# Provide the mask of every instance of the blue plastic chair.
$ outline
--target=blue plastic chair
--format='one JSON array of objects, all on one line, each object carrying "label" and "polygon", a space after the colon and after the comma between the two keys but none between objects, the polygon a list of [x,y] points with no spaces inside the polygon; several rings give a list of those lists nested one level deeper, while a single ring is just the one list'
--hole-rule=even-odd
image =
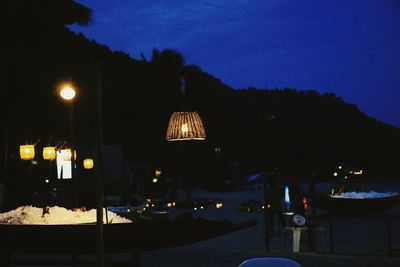
[{"label": "blue plastic chair", "polygon": [[263,257],[261,258],[254,258],[246,260],[239,265],[239,267],[300,267],[302,266],[298,263],[290,259],[284,258],[273,258]]}]

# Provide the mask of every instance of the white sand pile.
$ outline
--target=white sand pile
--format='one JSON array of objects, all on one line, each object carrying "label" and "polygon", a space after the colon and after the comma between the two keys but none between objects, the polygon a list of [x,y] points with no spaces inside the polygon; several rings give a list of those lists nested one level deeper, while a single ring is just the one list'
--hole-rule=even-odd
[{"label": "white sand pile", "polygon": [[355,192],[351,191],[349,192],[344,192],[340,194],[331,195],[331,197],[338,198],[351,198],[358,199],[377,198],[383,198],[396,196],[399,194],[396,192],[382,192],[384,193],[372,191],[366,192]]},{"label": "white sand pile", "polygon": [[[56,206],[44,208],[40,208],[31,206],[22,206],[8,212],[0,213],[0,224],[71,224],[94,223],[96,222],[96,209],[86,210],[83,208],[71,210],[61,207]],[[108,214],[108,223],[132,223],[132,221],[109,211]],[[106,222],[106,215],[104,210],[103,215],[103,222]]]}]

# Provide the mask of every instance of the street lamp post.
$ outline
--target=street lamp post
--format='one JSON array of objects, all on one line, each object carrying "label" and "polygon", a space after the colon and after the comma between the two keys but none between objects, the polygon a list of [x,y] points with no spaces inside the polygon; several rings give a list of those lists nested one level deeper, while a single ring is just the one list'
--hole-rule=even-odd
[{"label": "street lamp post", "polygon": [[[102,98],[101,67],[102,63],[98,63],[96,66],[96,88],[95,86],[97,114],[96,125],[96,164],[95,171],[96,169],[96,225],[97,247],[97,267],[105,267],[104,248],[103,214],[104,200],[103,171],[102,124]],[[76,181],[75,168],[74,132],[73,109],[74,98],[76,97],[76,91],[70,83],[65,83],[60,88],[59,94],[69,105],[70,132],[72,157],[71,159],[72,169],[72,179],[74,176]],[[108,223],[107,213],[106,213],[106,219]],[[75,186],[77,185],[75,181]]]},{"label": "street lamp post", "polygon": [[[103,173],[103,153],[102,130],[102,67],[103,62],[99,62],[96,67],[96,95],[97,109],[96,138],[96,177],[96,224],[97,246],[97,267],[105,267],[104,248],[104,235],[103,218],[104,196]],[[108,224],[107,207],[106,209],[106,219]]]},{"label": "street lamp post", "polygon": [[69,128],[70,140],[71,156],[72,154],[71,161],[71,178],[75,188],[74,189],[74,197],[75,205],[78,205],[78,192],[76,170],[75,157],[76,153],[75,150],[74,127],[74,101],[76,97],[77,92],[74,86],[70,83],[65,83],[60,86],[59,96],[68,104],[69,114]]},{"label": "street lamp post", "polygon": [[268,115],[266,119],[264,126],[264,178],[263,182],[264,202],[264,222],[265,230],[266,252],[270,252],[270,220],[270,208],[267,199],[268,201],[267,184],[267,169],[268,165],[267,152],[267,138],[268,124],[275,118],[274,115]]}]

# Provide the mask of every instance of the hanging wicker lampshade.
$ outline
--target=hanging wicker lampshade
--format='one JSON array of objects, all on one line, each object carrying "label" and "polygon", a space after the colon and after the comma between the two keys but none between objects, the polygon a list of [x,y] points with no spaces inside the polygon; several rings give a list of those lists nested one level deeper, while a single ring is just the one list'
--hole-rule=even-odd
[{"label": "hanging wicker lampshade", "polygon": [[175,141],[196,140],[205,140],[206,136],[205,130],[201,119],[197,112],[193,111],[194,112],[174,112],[170,118],[166,136],[166,141]]},{"label": "hanging wicker lampshade", "polygon": [[56,154],[55,147],[51,146],[46,146],[48,147],[44,147],[43,150],[42,155],[44,160],[54,160],[56,158]]},{"label": "hanging wicker lampshade", "polygon": [[35,153],[34,145],[30,145],[28,144],[26,145],[20,145],[20,158],[23,160],[30,160],[34,159]]}]

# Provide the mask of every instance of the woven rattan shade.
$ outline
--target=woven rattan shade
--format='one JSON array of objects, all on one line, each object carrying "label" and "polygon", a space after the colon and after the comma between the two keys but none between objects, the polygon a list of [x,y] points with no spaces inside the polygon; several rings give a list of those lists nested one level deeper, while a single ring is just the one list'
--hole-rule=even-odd
[{"label": "woven rattan shade", "polygon": [[197,112],[193,111],[194,112],[174,112],[170,118],[166,136],[166,141],[175,141],[196,140],[205,140],[206,136],[205,130],[201,119]]}]

